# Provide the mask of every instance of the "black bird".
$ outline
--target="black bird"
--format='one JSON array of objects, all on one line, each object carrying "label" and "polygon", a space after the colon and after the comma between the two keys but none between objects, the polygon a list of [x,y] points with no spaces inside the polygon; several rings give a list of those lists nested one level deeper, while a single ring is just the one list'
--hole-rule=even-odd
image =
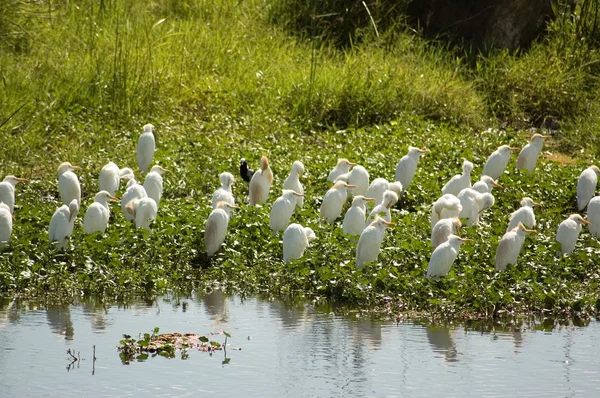
[{"label": "black bird", "polygon": [[240,175],[243,180],[249,183],[255,171],[251,169],[248,168],[248,166],[247,162],[245,158],[242,158],[240,162]]}]

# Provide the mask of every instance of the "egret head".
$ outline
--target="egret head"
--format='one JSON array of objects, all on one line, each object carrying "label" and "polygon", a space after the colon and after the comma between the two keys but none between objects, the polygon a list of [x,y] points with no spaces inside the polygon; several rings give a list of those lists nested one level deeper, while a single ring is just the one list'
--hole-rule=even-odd
[{"label": "egret head", "polygon": [[385,230],[388,226],[395,226],[396,224],[392,222],[388,222],[379,216],[376,216],[375,218],[370,225],[376,228],[381,230]]},{"label": "egret head", "polygon": [[147,124],[143,126],[143,129],[144,133],[152,133],[154,130],[155,129],[153,125],[151,124]]},{"label": "egret head", "polygon": [[260,161],[261,166],[261,170],[264,171],[268,169],[269,167],[269,161],[267,157],[263,155],[261,158],[261,163]]},{"label": "egret head", "polygon": [[577,214],[573,214],[569,216],[569,219],[578,222],[576,223],[587,225],[591,225],[591,223],[583,218],[581,215]]},{"label": "egret head", "polygon": [[589,167],[589,168],[593,170],[597,176],[600,175],[600,170],[597,166],[593,165]]},{"label": "egret head", "polygon": [[483,175],[480,180],[481,181],[485,182],[490,189],[493,187],[501,188],[502,189],[504,187],[499,184],[492,178],[486,175]]},{"label": "egret head", "polygon": [[164,168],[158,165],[156,165],[152,167],[150,172],[154,172],[160,174],[158,175],[162,175],[165,173],[170,172],[170,170]]},{"label": "egret head", "polygon": [[62,162],[58,169],[58,175],[59,177],[66,172],[71,171],[78,170],[81,168],[78,166],[71,165],[69,162]]},{"label": "egret head", "polygon": [[403,191],[403,187],[401,183],[402,182],[396,181],[390,184],[389,185],[389,190],[395,192],[398,198],[400,198],[402,195]]},{"label": "egret head", "polygon": [[393,191],[389,190],[386,190],[383,195],[383,203],[385,207],[389,209],[398,202],[399,198],[397,194]]},{"label": "egret head", "polygon": [[538,231],[527,229],[527,227],[521,222],[519,222],[518,226],[514,228],[513,228],[512,232],[517,232],[517,234],[525,235],[529,233],[535,233]]},{"label": "egret head", "polygon": [[463,162],[462,169],[464,174],[470,174],[472,171],[474,166],[472,165],[474,164],[465,159]]},{"label": "egret head", "polygon": [[459,217],[453,217],[450,219],[454,227],[457,232],[460,232],[461,226],[462,228],[462,223]]},{"label": "egret head", "polygon": [[535,207],[543,206],[539,203],[535,202],[529,197],[523,197],[520,203],[522,207],[532,207],[537,206]]},{"label": "egret head", "polygon": [[137,182],[134,177],[130,178],[126,186],[126,189],[131,188],[129,187],[133,186],[137,184]]},{"label": "egret head", "polygon": [[12,186],[16,186],[19,183],[24,183],[28,181],[28,180],[24,178],[20,178],[16,177],[13,175],[9,175],[5,177],[3,181],[6,182],[10,183]]},{"label": "egret head", "polygon": [[311,228],[305,227],[304,230],[305,235],[306,235],[308,242],[310,242],[316,239],[316,236],[314,232]]},{"label": "egret head", "polygon": [[552,137],[549,135],[544,135],[536,133],[536,134],[533,135],[530,140],[530,143],[537,146],[542,146],[543,144],[543,140]]},{"label": "egret head", "polygon": [[283,192],[282,196],[290,200],[294,200],[295,197],[303,197],[304,195],[305,194],[295,192],[295,191],[287,189],[284,189]]},{"label": "egret head", "polygon": [[344,181],[337,181],[332,187],[332,189],[349,189],[356,188],[356,185],[351,185]]},{"label": "egret head", "polygon": [[133,178],[134,178],[134,173],[132,169],[127,167],[119,170],[120,179],[125,180],[129,180]]},{"label": "egret head", "polygon": [[232,174],[228,172],[224,172],[219,175],[221,185],[224,187],[229,187],[235,182],[234,178]]},{"label": "egret head", "polygon": [[73,199],[69,204],[68,209],[69,207],[69,222],[72,222],[76,217],[79,211],[79,203],[77,199]]},{"label": "egret head", "polygon": [[110,200],[115,201],[119,201],[119,198],[116,197],[110,194],[109,192],[105,191],[101,191],[96,194],[94,198],[95,202],[105,203],[109,201]]},{"label": "egret head", "polygon": [[305,168],[302,162],[298,161],[295,161],[292,166],[292,173],[296,172],[298,177],[299,177],[305,172]]},{"label": "egret head", "polygon": [[463,244],[463,243],[472,242],[472,239],[462,238],[459,236],[454,234],[450,234],[452,235],[449,235],[447,241],[453,246],[459,246]]}]

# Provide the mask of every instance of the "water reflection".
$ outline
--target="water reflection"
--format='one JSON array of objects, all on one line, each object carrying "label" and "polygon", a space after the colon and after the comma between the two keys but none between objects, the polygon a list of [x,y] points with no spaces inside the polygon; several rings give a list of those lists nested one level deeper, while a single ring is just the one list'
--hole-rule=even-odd
[{"label": "water reflection", "polygon": [[82,310],[84,314],[88,317],[91,324],[93,330],[97,331],[101,331],[106,329],[108,323],[107,316],[107,310],[101,302],[94,300],[86,300],[82,305]]},{"label": "water reflection", "polygon": [[207,294],[202,297],[202,302],[204,305],[204,309],[209,318],[214,321],[216,325],[224,324],[228,322],[228,313],[227,298],[223,292],[218,289],[216,289],[211,292]]},{"label": "water reflection", "polygon": [[447,362],[454,362],[458,361],[457,356],[457,349],[452,336],[451,331],[448,327],[442,326],[435,326],[431,325],[426,327],[426,331],[427,339],[434,352],[437,353],[442,354],[444,358]]},{"label": "water reflection", "polygon": [[70,308],[67,304],[66,306],[61,306],[53,307],[46,309],[46,314],[49,327],[52,332],[64,337],[67,340],[72,340],[74,336],[74,329],[73,324],[71,318]]}]

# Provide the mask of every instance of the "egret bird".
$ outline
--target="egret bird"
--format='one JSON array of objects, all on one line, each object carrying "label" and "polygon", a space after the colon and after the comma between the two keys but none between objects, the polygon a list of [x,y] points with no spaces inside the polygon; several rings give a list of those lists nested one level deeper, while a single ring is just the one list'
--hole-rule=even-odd
[{"label": "egret bird", "polygon": [[320,209],[320,215],[326,219],[329,224],[333,224],[337,218],[341,215],[342,208],[347,198],[347,189],[355,188],[356,186],[350,185],[343,181],[338,181],[328,190],[323,199]]},{"label": "egret bird", "polygon": [[353,197],[352,206],[348,210],[345,215],[343,223],[343,233],[350,235],[360,235],[365,228],[366,210],[366,203],[374,201],[374,198],[367,198],[361,195],[357,195]]},{"label": "egret bird", "polygon": [[398,201],[398,195],[394,191],[388,190],[384,192],[384,193],[382,202],[374,207],[370,213],[366,221],[365,227],[371,224],[371,223],[378,215],[386,221],[391,223],[391,215],[390,211],[391,207],[395,205]]},{"label": "egret bird", "polygon": [[561,244],[561,250],[557,252],[557,255],[565,254],[569,255],[574,251],[577,239],[582,229],[582,224],[590,225],[591,223],[578,214],[573,214],[568,218],[559,224],[556,236],[556,240]]},{"label": "egret bird", "polygon": [[28,180],[23,178],[19,178],[12,175],[7,175],[4,179],[0,184],[0,202],[1,202],[8,206],[11,214],[15,213],[14,212],[15,196],[15,190],[16,184],[21,183],[27,182]]},{"label": "egret bird", "polygon": [[408,190],[408,188],[411,184],[414,178],[420,157],[426,153],[431,152],[427,149],[420,149],[415,147],[409,146],[408,154],[402,157],[398,163],[396,167],[395,176],[395,180],[400,182],[404,190]]},{"label": "egret bird", "polygon": [[273,204],[270,214],[270,226],[273,231],[283,231],[288,227],[292,215],[293,215],[297,202],[296,198],[304,195],[288,189],[284,189],[282,194]]},{"label": "egret bird", "polygon": [[126,207],[129,203],[135,199],[140,199],[145,198],[148,196],[144,187],[140,184],[132,177],[127,183],[126,190],[122,197],[121,206],[124,216],[127,221],[135,221],[135,216],[128,211]]},{"label": "egret bird", "polygon": [[206,221],[205,232],[205,243],[207,251],[209,257],[213,256],[219,249],[225,240],[227,232],[228,223],[230,218],[230,213],[231,209],[236,209],[240,208],[223,201],[218,203],[216,208],[211,213]]},{"label": "egret bird", "polygon": [[[295,161],[292,166],[290,174],[285,180],[283,185],[283,189],[291,190],[300,194],[304,194],[304,189],[299,179],[301,175],[305,172],[305,168],[301,161]],[[296,202],[299,208],[303,206],[304,196],[296,196]]]},{"label": "egret bird", "polygon": [[432,231],[431,238],[432,245],[434,249],[443,243],[447,241],[449,236],[453,234],[455,235],[459,233],[462,225],[461,220],[457,217],[452,217],[439,220],[435,225]]},{"label": "egret bird", "polygon": [[162,166],[154,165],[151,170],[146,176],[143,185],[144,188],[148,197],[153,198],[157,206],[159,206],[162,197],[163,187],[163,180],[162,175],[165,173],[170,171],[161,167]]},{"label": "egret bird", "polygon": [[0,201],[0,248],[4,247],[9,243],[11,235],[12,235],[13,219],[10,209],[8,205]]},{"label": "egret bird", "polygon": [[486,162],[483,169],[482,175],[486,175],[490,177],[495,180],[499,179],[504,172],[507,166],[510,159],[511,151],[519,151],[521,148],[511,147],[508,145],[501,145],[497,150],[492,153]]},{"label": "egret bird", "polygon": [[581,174],[578,179],[577,186],[577,202],[578,210],[581,211],[588,205],[588,203],[594,196],[598,179],[598,175],[600,174],[600,169],[596,166],[593,165],[588,168],[584,170]]},{"label": "egret bird", "polygon": [[367,227],[362,232],[359,239],[356,250],[356,268],[359,269],[363,268],[366,263],[377,260],[381,244],[383,240],[386,227],[395,225],[394,223],[388,222],[380,217],[376,217],[376,219]]},{"label": "egret bird", "polygon": [[80,166],[74,166],[67,162],[63,162],[58,169],[58,174],[59,194],[64,205],[69,205],[73,199],[77,200],[78,204],[81,203],[81,190],[78,178],[73,172],[75,170],[79,170]]},{"label": "egret bird", "polygon": [[140,136],[138,140],[137,149],[137,160],[138,166],[143,172],[147,172],[153,159],[155,151],[155,138],[153,134],[154,128],[153,124],[146,124],[143,128],[143,132]]},{"label": "egret bird", "polygon": [[337,165],[334,168],[329,174],[327,178],[327,180],[333,183],[335,182],[335,181],[340,175],[348,173],[350,169],[350,167],[356,166],[356,163],[351,162],[346,159],[338,159]]},{"label": "egret bird", "polygon": [[77,199],[73,199],[68,205],[63,205],[56,210],[51,219],[49,227],[49,238],[50,242],[55,242],[58,249],[65,249],[68,243],[68,239],[73,232],[75,220],[79,211],[79,204]]},{"label": "egret bird", "polygon": [[349,184],[357,186],[353,191],[353,195],[365,195],[369,187],[369,179],[370,177],[368,171],[363,167],[359,165],[355,165],[349,173],[342,174],[337,177],[334,182],[341,181],[347,182]]},{"label": "egret bird", "polygon": [[467,160],[464,160],[462,167],[463,174],[453,176],[444,186],[442,189],[442,194],[451,194],[457,196],[459,192],[463,189],[471,187],[470,179],[473,168],[473,163]]},{"label": "egret bird", "polygon": [[249,193],[250,205],[253,205],[266,202],[268,198],[270,187],[273,181],[273,174],[269,164],[268,158],[265,156],[261,156],[261,167],[260,171],[256,171],[253,175],[249,185]]},{"label": "egret bird", "polygon": [[212,209],[216,208],[217,202],[224,201],[232,205],[236,204],[235,203],[235,199],[232,193],[232,185],[235,181],[233,175],[228,172],[222,172],[219,177],[221,183],[221,187],[216,190],[213,194],[212,199]]},{"label": "egret bird", "polygon": [[526,169],[529,173],[533,172],[539,155],[542,149],[543,145],[543,140],[547,138],[552,138],[548,135],[534,134],[531,138],[529,143],[524,147],[522,149],[519,154],[516,165],[516,169]]},{"label": "egret bird", "polygon": [[107,227],[110,215],[110,212],[108,204],[108,200],[119,201],[119,199],[113,196],[108,191],[101,191],[95,195],[94,202],[88,208],[84,217],[84,233],[89,234],[96,232],[100,232],[104,234]]},{"label": "egret bird", "polygon": [[528,229],[521,223],[516,227],[504,234],[499,242],[495,259],[495,266],[496,270],[505,270],[508,264],[516,264],[526,236],[530,233],[534,233],[537,231]]},{"label": "egret bird", "polygon": [[286,263],[292,260],[301,258],[305,250],[316,237],[314,231],[310,228],[305,228],[298,224],[292,223],[286,229],[283,238],[283,261]]},{"label": "egret bird", "polygon": [[494,196],[490,193],[481,193],[471,188],[467,188],[462,190],[457,196],[460,201],[462,206],[462,210],[459,214],[459,217],[468,219],[467,225],[476,225],[479,221],[479,216],[484,210],[493,206],[495,202]]},{"label": "egret bird", "polygon": [[525,227],[530,228],[534,228],[536,225],[535,215],[532,207],[540,207],[542,204],[534,202],[530,197],[525,197],[520,201],[521,207],[515,211],[510,215],[509,224],[506,233],[517,227],[519,223],[522,223]]},{"label": "egret bird", "polygon": [[427,274],[427,278],[437,278],[446,276],[457,257],[460,247],[463,243],[473,241],[470,239],[465,239],[451,233],[446,241],[436,247],[431,256],[428,265]]},{"label": "egret bird", "polygon": [[151,232],[150,223],[151,221],[156,219],[158,209],[156,203],[152,198],[145,197],[140,199],[136,198],[130,201],[126,206],[126,211],[135,218],[136,227],[145,229]]},{"label": "egret bird", "polygon": [[588,227],[591,234],[597,238],[600,238],[600,196],[596,196],[591,199],[587,207],[587,220],[591,223]]},{"label": "egret bird", "polygon": [[481,193],[491,193],[493,188],[494,187],[501,188],[502,190],[503,186],[499,184],[492,178],[486,175],[482,175],[479,181],[474,184],[473,183],[472,189]]},{"label": "egret bird", "polygon": [[134,177],[133,172],[130,168],[126,168],[120,169],[114,162],[110,162],[101,169],[99,176],[99,185],[100,191],[106,191],[114,196],[116,192],[119,188],[121,179],[130,179]]},{"label": "egret bird", "polygon": [[403,188],[402,184],[398,181],[390,183],[384,178],[376,178],[370,185],[366,193],[366,197],[371,197],[375,199],[375,205],[382,204],[383,200],[384,193],[389,190],[395,192],[399,199],[402,196]]},{"label": "egret bird", "polygon": [[251,179],[254,174],[254,170],[248,168],[248,166],[247,162],[245,158],[242,158],[240,162],[240,175],[243,180],[249,183]]},{"label": "egret bird", "polygon": [[432,231],[437,222],[441,219],[456,217],[458,217],[462,210],[461,202],[456,196],[449,194],[445,194],[433,203],[432,207],[431,216],[431,227]]}]

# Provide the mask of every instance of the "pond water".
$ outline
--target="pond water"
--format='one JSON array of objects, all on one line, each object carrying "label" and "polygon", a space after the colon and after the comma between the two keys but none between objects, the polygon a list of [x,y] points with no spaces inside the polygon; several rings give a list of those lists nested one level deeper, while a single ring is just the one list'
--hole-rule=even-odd
[{"label": "pond water", "polygon": [[[152,303],[139,303],[125,308],[86,303],[42,310],[29,303],[5,302],[0,306],[0,397],[182,397],[186,396],[283,397],[322,397],[345,396],[355,397],[446,396],[600,396],[600,322],[593,321],[586,327],[556,325],[548,322],[510,328],[453,326],[447,327],[422,326],[417,324],[373,321],[365,318],[339,317],[306,304],[288,305],[275,301],[227,297],[218,291],[198,299],[161,298]],[[226,352],[229,362],[224,364],[224,352],[209,353],[189,350],[189,359],[154,357],[142,362],[122,363],[116,348],[124,333],[136,336],[141,332],[149,332],[158,325],[161,332],[192,332],[204,335],[224,329],[232,335]],[[70,364],[67,348],[80,353],[81,361]],[[225,336],[216,334],[211,339],[222,342]],[[97,360],[94,364],[92,349],[95,344]]]}]

